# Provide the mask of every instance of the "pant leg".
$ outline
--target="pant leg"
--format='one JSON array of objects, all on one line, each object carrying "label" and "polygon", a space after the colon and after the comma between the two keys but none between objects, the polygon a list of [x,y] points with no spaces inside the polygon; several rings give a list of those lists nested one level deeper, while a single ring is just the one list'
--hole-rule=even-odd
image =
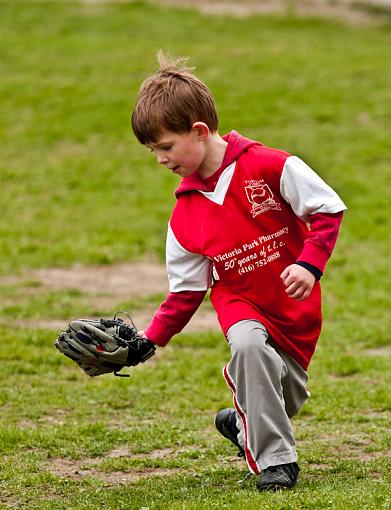
[{"label": "pant leg", "polygon": [[310,397],[310,393],[307,388],[308,377],[308,373],[301,367],[297,361],[284,351],[276,344],[270,340],[270,344],[271,344],[283,360],[286,366],[287,372],[286,376],[282,379],[283,395],[285,403],[285,409],[290,419],[297,414],[306,401]]},{"label": "pant leg", "polygon": [[[247,462],[251,471],[257,474],[262,470],[270,466],[293,462],[297,460],[297,456],[292,428],[289,418],[292,413],[296,414],[304,401],[297,396],[298,393],[302,397],[303,393],[296,389],[293,393],[289,388],[289,376],[290,360],[286,363],[282,357],[270,343],[268,333],[262,324],[254,320],[245,320],[237,323],[230,328],[227,335],[232,357],[229,363],[224,368],[224,376],[234,395],[234,401],[238,417],[239,441],[245,450]],[[295,370],[296,380],[300,380],[300,370]],[[289,415],[286,408],[285,398],[289,404]]]}]

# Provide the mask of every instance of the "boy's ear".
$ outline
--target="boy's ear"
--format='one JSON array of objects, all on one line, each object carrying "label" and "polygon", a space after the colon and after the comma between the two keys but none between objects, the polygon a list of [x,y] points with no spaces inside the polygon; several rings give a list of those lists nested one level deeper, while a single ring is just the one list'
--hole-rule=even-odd
[{"label": "boy's ear", "polygon": [[195,130],[195,131],[197,135],[200,140],[206,140],[208,137],[210,132],[209,128],[206,123],[197,121],[192,124],[192,129]]}]

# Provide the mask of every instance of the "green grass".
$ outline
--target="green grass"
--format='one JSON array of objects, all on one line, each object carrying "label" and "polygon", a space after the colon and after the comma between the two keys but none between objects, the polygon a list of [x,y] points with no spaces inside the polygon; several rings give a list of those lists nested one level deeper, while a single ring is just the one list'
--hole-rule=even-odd
[{"label": "green grass", "polygon": [[[62,2],[0,1],[0,180],[0,277],[23,274],[19,280],[0,280],[0,508],[47,509],[251,509],[389,509],[390,457],[390,277],[388,267],[390,248],[391,79],[390,26],[354,27],[331,21],[289,17],[207,18],[191,11],[163,8],[144,2],[108,5]],[[292,493],[257,494],[253,479],[237,484],[247,471],[244,463],[235,460],[233,449],[213,430],[213,415],[232,401],[219,369],[230,357],[222,334],[181,335],[149,362],[132,370],[130,380],[105,376],[91,381],[52,348],[57,330],[5,326],[15,319],[35,320],[105,313],[80,289],[46,291],[29,273],[29,269],[82,264],[107,264],[153,257],[163,260],[166,224],[174,201],[175,177],[157,167],[153,157],[135,142],[128,123],[140,81],[155,68],[155,52],[160,47],[179,55],[189,55],[200,76],[214,90],[221,118],[220,132],[232,129],[303,157],[339,192],[349,208],[335,254],[324,278],[324,329],[310,370],[312,398],[294,422],[302,469],[300,484]],[[159,303],[161,294],[118,302],[118,310]],[[90,476],[66,472],[62,477],[54,468],[59,459]],[[133,475],[139,477],[122,485],[111,480]],[[109,453],[121,447],[129,454],[115,458]]]}]

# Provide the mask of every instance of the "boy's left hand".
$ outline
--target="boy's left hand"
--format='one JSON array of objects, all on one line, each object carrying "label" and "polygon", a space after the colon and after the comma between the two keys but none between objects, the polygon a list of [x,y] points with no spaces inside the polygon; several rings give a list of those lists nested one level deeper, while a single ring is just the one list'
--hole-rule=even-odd
[{"label": "boy's left hand", "polygon": [[292,264],[285,268],[285,269],[280,275],[281,278],[285,287],[285,291],[289,297],[293,298],[299,301],[305,300],[309,296],[316,281],[315,276],[309,271],[300,265]]}]

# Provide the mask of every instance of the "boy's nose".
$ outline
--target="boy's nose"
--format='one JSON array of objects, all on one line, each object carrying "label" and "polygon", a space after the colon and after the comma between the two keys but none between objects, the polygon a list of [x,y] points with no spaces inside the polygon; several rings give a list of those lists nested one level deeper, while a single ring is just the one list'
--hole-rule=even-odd
[{"label": "boy's nose", "polygon": [[166,164],[168,161],[168,159],[166,155],[162,154],[157,154],[157,160],[159,164]]}]

